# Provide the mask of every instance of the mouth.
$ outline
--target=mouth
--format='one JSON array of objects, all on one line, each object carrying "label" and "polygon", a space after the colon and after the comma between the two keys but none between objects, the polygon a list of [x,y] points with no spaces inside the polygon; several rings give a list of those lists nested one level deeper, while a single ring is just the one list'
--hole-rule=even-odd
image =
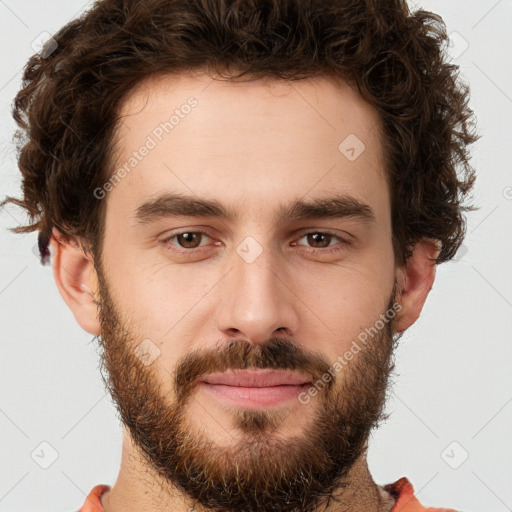
[{"label": "mouth", "polygon": [[306,375],[288,371],[268,370],[234,370],[223,373],[210,374],[201,380],[201,388],[211,396],[228,404],[250,409],[257,409],[278,406],[297,398],[299,394],[311,385],[311,377]]}]

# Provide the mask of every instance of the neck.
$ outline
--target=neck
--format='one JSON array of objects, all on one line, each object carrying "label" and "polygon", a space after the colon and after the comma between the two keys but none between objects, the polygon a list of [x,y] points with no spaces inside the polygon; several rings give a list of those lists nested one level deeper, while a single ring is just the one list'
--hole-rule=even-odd
[{"label": "neck", "polygon": [[[206,508],[193,502],[182,492],[174,486],[165,481],[143,462],[125,430],[123,438],[123,445],[121,467],[117,480],[110,490],[102,496],[101,501],[104,512],[136,512],[143,510],[150,512],[162,512],[172,510],[176,512],[209,512]],[[392,497],[373,481],[366,462],[366,452],[351,468],[342,490],[335,491],[330,499],[325,501],[314,512],[390,512],[396,502]]]}]

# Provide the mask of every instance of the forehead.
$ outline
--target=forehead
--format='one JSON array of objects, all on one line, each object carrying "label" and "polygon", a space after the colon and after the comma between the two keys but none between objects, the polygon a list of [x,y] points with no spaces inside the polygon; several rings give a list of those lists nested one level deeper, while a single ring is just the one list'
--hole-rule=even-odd
[{"label": "forehead", "polygon": [[141,201],[167,191],[190,194],[211,198],[222,198],[228,206],[245,205],[244,213],[251,215],[272,205],[305,196],[325,196],[325,192],[348,193],[384,211],[389,205],[379,114],[353,88],[343,81],[322,77],[293,81],[270,78],[247,81],[213,79],[205,73],[194,73],[153,77],[139,84],[122,103],[116,141],[116,159],[111,171],[122,175],[110,189],[108,201],[123,209],[126,215],[131,215]]}]

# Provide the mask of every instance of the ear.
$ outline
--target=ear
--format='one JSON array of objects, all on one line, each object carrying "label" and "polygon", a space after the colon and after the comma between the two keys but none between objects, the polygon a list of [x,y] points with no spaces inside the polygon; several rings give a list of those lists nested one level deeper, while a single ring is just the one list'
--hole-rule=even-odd
[{"label": "ear", "polygon": [[91,256],[88,256],[74,237],[67,237],[54,228],[50,241],[52,249],[52,265],[54,277],[58,290],[79,324],[84,330],[94,335],[100,335],[100,325],[98,317],[98,300],[99,296],[97,282],[97,276]]},{"label": "ear", "polygon": [[427,238],[423,238],[414,247],[411,255],[404,266],[399,268],[397,278],[401,292],[399,292],[399,298],[402,308],[398,314],[395,324],[395,332],[402,332],[411,326],[418,318],[428,295],[433,285],[436,268],[434,260],[439,255],[440,249],[438,242],[435,240]]}]

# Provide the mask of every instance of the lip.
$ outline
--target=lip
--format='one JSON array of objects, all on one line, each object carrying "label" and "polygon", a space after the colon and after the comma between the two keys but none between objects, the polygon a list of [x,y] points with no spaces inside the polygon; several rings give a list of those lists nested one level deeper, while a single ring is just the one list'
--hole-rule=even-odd
[{"label": "lip", "polygon": [[300,393],[311,384],[311,378],[303,374],[291,372],[272,370],[235,370],[222,373],[210,374],[202,379],[201,384],[202,389],[215,398],[229,404],[250,409],[255,409],[278,406],[297,398]]}]

